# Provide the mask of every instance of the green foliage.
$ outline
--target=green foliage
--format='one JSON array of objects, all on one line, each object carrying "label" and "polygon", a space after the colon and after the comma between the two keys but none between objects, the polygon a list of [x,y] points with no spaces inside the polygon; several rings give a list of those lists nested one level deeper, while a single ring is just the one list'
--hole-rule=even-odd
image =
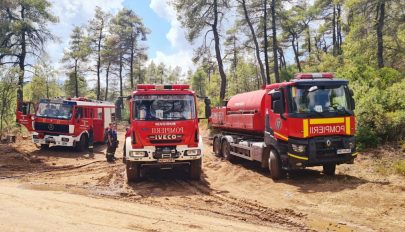
[{"label": "green foliage", "polygon": [[9,129],[15,125],[15,120],[16,98],[17,82],[15,77],[18,75],[18,69],[13,68],[6,70],[0,67],[0,134],[4,129]]},{"label": "green foliage", "polygon": [[403,74],[391,68],[376,69],[363,63],[356,62],[345,65],[338,70],[338,76],[351,80],[351,86],[355,94],[354,96],[356,103],[357,139],[361,148],[376,146],[382,142],[400,140],[405,137],[405,96],[404,98],[405,80]]},{"label": "green foliage", "polygon": [[396,162],[394,165],[395,172],[401,175],[405,176],[405,160],[401,160],[401,161]]}]

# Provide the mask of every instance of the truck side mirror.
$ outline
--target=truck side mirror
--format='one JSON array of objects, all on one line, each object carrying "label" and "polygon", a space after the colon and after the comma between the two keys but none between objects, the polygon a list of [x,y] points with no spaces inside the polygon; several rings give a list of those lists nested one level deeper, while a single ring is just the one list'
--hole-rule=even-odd
[{"label": "truck side mirror", "polygon": [[273,103],[273,112],[277,114],[279,114],[283,113],[283,108],[282,101],[280,100],[274,100]]},{"label": "truck side mirror", "polygon": [[350,97],[350,101],[352,109],[353,110],[355,110],[355,102],[353,97]]}]

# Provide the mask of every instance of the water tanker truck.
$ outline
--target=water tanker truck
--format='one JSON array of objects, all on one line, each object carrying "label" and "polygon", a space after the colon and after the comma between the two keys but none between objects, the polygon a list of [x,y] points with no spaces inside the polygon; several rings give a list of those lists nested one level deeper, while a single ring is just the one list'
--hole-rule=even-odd
[{"label": "water tanker truck", "polygon": [[349,89],[347,80],[337,79],[330,73],[299,73],[292,81],[267,85],[260,90],[239,94],[231,97],[225,106],[213,108],[209,122],[216,132],[213,138],[213,151],[217,156],[221,156],[225,159],[231,161],[236,157],[259,162],[263,168],[268,168],[273,179],[283,178],[288,171],[314,166],[323,166],[324,175],[335,175],[336,165],[346,163],[352,164],[356,156],[355,143],[355,125],[353,92]]}]

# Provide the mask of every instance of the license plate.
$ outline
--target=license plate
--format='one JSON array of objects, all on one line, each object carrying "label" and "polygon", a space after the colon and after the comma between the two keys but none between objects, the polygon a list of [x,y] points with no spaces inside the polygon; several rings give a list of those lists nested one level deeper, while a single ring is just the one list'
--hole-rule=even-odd
[{"label": "license plate", "polygon": [[172,158],[161,158],[163,159],[158,159],[158,162],[161,163],[171,163],[176,161]]},{"label": "license plate", "polygon": [[47,143],[55,143],[55,139],[51,138],[49,138],[44,141]]},{"label": "license plate", "polygon": [[337,152],[337,154],[346,154],[351,153],[351,149],[338,149]]}]

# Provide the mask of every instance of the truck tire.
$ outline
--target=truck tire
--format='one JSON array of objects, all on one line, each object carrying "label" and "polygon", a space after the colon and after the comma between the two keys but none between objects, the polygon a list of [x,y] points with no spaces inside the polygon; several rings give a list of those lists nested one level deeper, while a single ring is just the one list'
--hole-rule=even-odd
[{"label": "truck tire", "polygon": [[82,134],[80,138],[80,141],[78,142],[76,142],[76,150],[80,152],[81,152],[85,151],[88,147],[88,141],[87,136],[86,134]]},{"label": "truck tire", "polygon": [[337,164],[324,164],[323,167],[323,172],[324,174],[329,176],[333,176],[335,175],[336,165]]},{"label": "truck tire", "polygon": [[190,163],[190,179],[195,180],[200,180],[201,176],[202,168],[202,160],[201,158],[197,160],[192,160]]},{"label": "truck tire", "polygon": [[40,144],[41,149],[44,150],[49,149],[49,144]]},{"label": "truck tire", "polygon": [[285,173],[281,166],[281,161],[278,154],[274,149],[270,150],[269,159],[268,159],[270,174],[272,179],[274,180],[278,180],[284,178]]},{"label": "truck tire", "polygon": [[230,145],[228,141],[226,140],[225,139],[222,143],[222,150],[221,148],[222,152],[222,156],[223,156],[225,160],[227,160],[231,162],[233,161],[234,157],[230,152]]},{"label": "truck tire", "polygon": [[139,182],[141,179],[141,169],[140,164],[133,163],[129,162],[126,162],[126,171],[128,184],[130,182]]},{"label": "truck tire", "polygon": [[219,157],[222,156],[221,151],[221,144],[220,139],[219,137],[215,137],[213,143],[213,149],[215,156]]}]

